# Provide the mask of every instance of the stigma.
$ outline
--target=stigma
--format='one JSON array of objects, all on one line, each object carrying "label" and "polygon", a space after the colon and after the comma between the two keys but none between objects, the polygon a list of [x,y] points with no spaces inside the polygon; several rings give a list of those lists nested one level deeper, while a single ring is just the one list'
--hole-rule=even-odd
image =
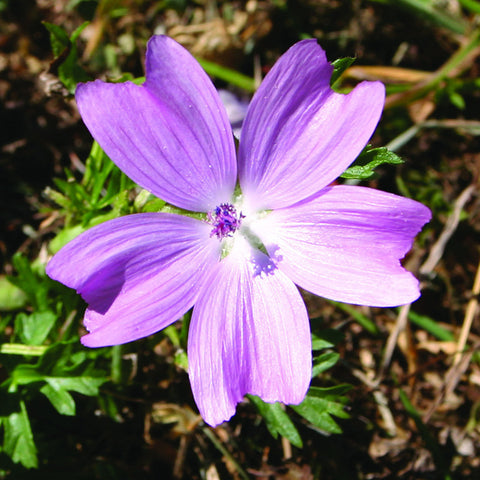
[{"label": "stigma", "polygon": [[232,237],[236,230],[240,228],[242,220],[245,216],[240,211],[238,214],[236,209],[232,204],[224,203],[216,207],[207,214],[207,222],[213,227],[210,234],[210,237],[216,236],[217,238],[221,240],[227,237]]}]

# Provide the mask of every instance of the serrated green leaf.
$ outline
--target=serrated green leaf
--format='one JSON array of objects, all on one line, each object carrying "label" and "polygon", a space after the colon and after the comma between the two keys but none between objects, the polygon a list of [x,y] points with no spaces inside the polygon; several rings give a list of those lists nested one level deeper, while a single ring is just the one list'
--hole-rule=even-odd
[{"label": "serrated green leaf", "polygon": [[57,25],[46,22],[42,22],[49,32],[50,36],[50,41],[53,53],[55,57],[59,57],[70,44],[70,40],[67,34],[64,29]]},{"label": "serrated green leaf", "polygon": [[383,164],[400,164],[404,162],[400,157],[393,152],[387,149],[386,147],[374,148],[367,147],[358,157],[354,165],[347,169],[341,176],[342,178],[351,179],[358,179],[362,180],[371,177],[374,173],[375,168]]},{"label": "serrated green leaf", "polygon": [[71,43],[72,42],[75,42],[79,37],[82,32],[89,24],[89,23],[90,22],[86,21],[84,22],[74,30],[70,38]]},{"label": "serrated green leaf", "polygon": [[89,80],[90,78],[84,70],[80,66],[75,42],[83,29],[89,24],[85,22],[74,31],[70,38],[64,30],[59,26],[46,22],[42,22],[49,32],[51,45],[55,58],[54,62],[58,64],[58,74],[59,78],[70,93],[74,93],[76,86],[79,82],[84,82]]},{"label": "serrated green leaf", "polygon": [[328,403],[322,399],[319,399],[311,397],[306,397],[302,403],[298,405],[292,405],[291,408],[307,420],[313,425],[324,432],[329,433],[342,433],[342,431],[338,424],[332,418],[328,409]]},{"label": "serrated green leaf", "polygon": [[314,332],[316,333],[312,333],[312,350],[320,350],[334,347],[336,345],[342,341],[345,335],[340,331],[335,329],[322,329]]},{"label": "serrated green leaf", "polygon": [[267,428],[275,439],[279,434],[286,438],[295,446],[300,448],[304,445],[298,431],[288,415],[285,411],[280,403],[267,403],[262,401],[258,396],[248,395],[249,400],[254,404],[265,421]]},{"label": "serrated green leaf", "polygon": [[327,433],[342,433],[341,429],[332,417],[332,415],[341,418],[349,418],[348,414],[343,407],[347,399],[342,395],[352,387],[349,385],[339,385],[327,388],[315,387],[311,387],[308,392],[303,402],[299,405],[292,405],[291,408],[317,428]]},{"label": "serrated green leaf", "polygon": [[4,435],[4,443],[3,450],[11,458],[14,463],[20,463],[26,468],[38,468],[37,450],[35,445],[28,415],[24,402],[20,400],[20,412],[13,413],[7,417],[3,417]]},{"label": "serrated green leaf", "polygon": [[60,414],[72,416],[75,415],[75,402],[72,396],[65,390],[61,388],[56,388],[50,384],[50,381],[40,389],[40,392],[46,396],[54,407]]},{"label": "serrated green leaf", "polygon": [[324,338],[318,338],[316,335],[312,334],[312,350],[321,350],[329,348],[332,348],[334,345],[330,342],[327,340],[322,339]]},{"label": "serrated green leaf", "polygon": [[57,390],[62,390],[73,391],[88,396],[93,396],[98,395],[100,386],[108,380],[104,377],[81,376],[75,377],[56,377],[46,376],[45,379],[47,383]]},{"label": "serrated green leaf", "polygon": [[296,412],[310,422],[310,423],[323,432],[330,434],[341,434],[342,430],[340,427],[327,412],[318,412],[316,405],[310,405],[307,400],[307,403],[292,407]]},{"label": "serrated green leaf", "polygon": [[44,375],[37,370],[35,365],[25,364],[21,364],[16,366],[11,375],[10,379],[10,383],[9,392],[15,392],[18,385],[26,385],[32,383],[43,381]]},{"label": "serrated green leaf", "polygon": [[352,389],[352,385],[348,384],[341,384],[328,387],[321,387],[311,386],[309,390],[307,395],[313,397],[335,399],[343,405],[348,400],[343,396]]},{"label": "serrated green leaf", "polygon": [[312,378],[329,369],[336,364],[340,356],[337,352],[326,352],[319,356],[314,358],[313,366],[312,371]]},{"label": "serrated green leaf", "polygon": [[15,332],[20,338],[22,342],[28,345],[41,345],[47,337],[57,319],[56,315],[51,311],[40,312],[36,311],[29,315],[23,312],[18,314],[15,319]]},{"label": "serrated green leaf", "polygon": [[37,365],[33,366],[44,375],[49,374],[53,376],[58,373],[59,375],[65,371],[66,366],[72,362],[72,357],[73,342],[76,341],[72,339],[72,341],[66,342],[58,342],[51,345],[46,351],[43,356],[39,358]]}]

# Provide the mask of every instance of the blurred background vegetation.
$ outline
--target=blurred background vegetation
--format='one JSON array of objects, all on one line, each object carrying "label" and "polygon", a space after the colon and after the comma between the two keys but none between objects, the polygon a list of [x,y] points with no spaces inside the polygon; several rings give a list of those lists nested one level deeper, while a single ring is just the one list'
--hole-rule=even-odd
[{"label": "blurred background vegetation", "polygon": [[[0,0],[0,479],[167,479],[480,479],[480,370],[479,366],[480,326],[478,320],[480,207],[478,193],[480,162],[480,2],[473,0],[268,0],[262,1],[162,0]],[[164,203],[142,192],[112,164],[90,137],[77,112],[73,96],[76,82],[96,78],[117,81],[142,77],[145,46],[151,34],[167,33],[188,48],[202,63],[218,88],[227,89],[246,101],[283,51],[302,38],[316,37],[331,60],[355,56],[355,63],[344,71],[334,88],[347,90],[363,79],[384,81],[388,94],[385,111],[371,145],[386,146],[405,160],[402,165],[382,165],[362,183],[411,197],[430,206],[434,216],[403,263],[422,280],[423,295],[415,304],[397,309],[375,309],[338,304],[304,294],[312,319],[315,354],[314,386],[305,404],[295,409],[267,405],[253,397],[244,401],[232,421],[213,430],[203,424],[196,411],[185,370],[185,346],[188,318],[149,338],[121,347],[90,350],[79,345],[83,304],[75,293],[48,279],[43,271],[50,255],[73,236],[95,224],[123,214],[161,209]]]}]

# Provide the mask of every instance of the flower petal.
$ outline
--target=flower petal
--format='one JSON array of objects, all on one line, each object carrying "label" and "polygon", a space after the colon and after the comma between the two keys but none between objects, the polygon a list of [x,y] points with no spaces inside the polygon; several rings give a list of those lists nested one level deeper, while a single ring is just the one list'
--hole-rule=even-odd
[{"label": "flower petal", "polygon": [[194,305],[201,282],[219,260],[219,241],[209,238],[211,226],[191,218],[173,214],[159,213],[144,213],[118,218],[94,227],[73,240],[57,253],[47,265],[47,275],[78,291],[89,305],[83,321],[90,334],[82,338],[82,343],[91,347],[113,345],[128,342],[154,333],[176,320]]},{"label": "flower petal", "polygon": [[130,83],[110,84],[99,81],[78,85],[76,99],[81,116],[93,136],[113,161],[134,181],[157,196],[181,208],[197,211],[207,211],[219,204],[231,199],[236,180],[236,157],[232,131],[225,110],[211,81],[194,58],[180,45],[168,37],[156,36],[149,41],[146,58],[146,82],[141,86]]},{"label": "flower petal", "polygon": [[411,247],[414,237],[431,217],[429,209],[416,201],[365,187],[353,186],[335,186],[327,189],[313,200],[291,207],[275,211],[251,227],[265,244],[270,256],[278,260],[278,267],[298,285],[320,296],[343,302],[374,306],[395,306],[409,303],[417,299],[420,294],[417,279],[402,267],[399,261]]},{"label": "flower petal", "polygon": [[225,108],[235,137],[240,138],[241,129],[246,113],[248,109],[249,102],[241,99],[231,92],[227,90],[218,90],[218,93],[223,104]]},{"label": "flower petal", "polygon": [[242,191],[251,204],[261,209],[273,209],[289,206],[318,192],[334,180],[349,166],[362,150],[374,131],[383,109],[385,93],[384,86],[378,82],[363,82],[347,95],[335,93],[330,87],[329,83],[333,67],[328,63],[324,52],[315,40],[305,40],[294,45],[280,58],[265,78],[252,100],[244,122],[239,150],[239,174]]},{"label": "flower petal", "polygon": [[204,420],[212,426],[227,420],[234,414],[236,405],[248,393],[257,395],[267,402],[280,401],[286,403],[298,404],[303,400],[311,380],[311,342],[308,318],[305,306],[297,289],[291,281],[271,263],[267,256],[257,250],[250,260],[234,249],[217,267],[205,285],[194,308],[190,327],[188,348],[189,374],[195,401]]}]

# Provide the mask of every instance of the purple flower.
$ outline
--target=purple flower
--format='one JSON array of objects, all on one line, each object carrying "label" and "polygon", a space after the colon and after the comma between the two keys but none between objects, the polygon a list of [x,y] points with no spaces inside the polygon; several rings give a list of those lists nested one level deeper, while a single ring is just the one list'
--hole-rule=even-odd
[{"label": "purple flower", "polygon": [[46,268],[49,276],[77,290],[88,303],[84,323],[89,332],[81,342],[91,347],[119,344],[150,335],[171,324],[194,306],[188,340],[189,375],[195,400],[203,419],[213,426],[230,418],[246,392],[257,395],[265,401],[298,404],[303,400],[311,380],[311,345],[308,315],[296,284],[310,292],[342,302],[375,306],[393,306],[412,302],[419,296],[418,281],[400,265],[400,260],[410,248],[414,237],[431,216],[428,209],[415,201],[364,187],[330,185],[360,153],[375,129],[384,105],[384,86],[378,82],[362,82],[348,96],[333,92],[329,86],[332,67],[315,40],[300,41],[287,51],[272,69],[251,101],[244,123],[237,157],[229,120],[212,82],[190,54],[170,38],[156,35],[149,41],[146,59],[146,81],[141,87],[132,83],[110,84],[99,81],[79,85],[75,96],[86,126],[114,162],[136,183],[178,208],[204,213],[203,219],[168,213],[143,213],[110,220],[80,235],[55,255]]},{"label": "purple flower", "polygon": [[232,93],[226,90],[218,90],[218,93],[223,104],[226,110],[229,121],[232,127],[233,133],[236,138],[240,138],[241,129],[248,107],[249,102],[238,98]]}]

